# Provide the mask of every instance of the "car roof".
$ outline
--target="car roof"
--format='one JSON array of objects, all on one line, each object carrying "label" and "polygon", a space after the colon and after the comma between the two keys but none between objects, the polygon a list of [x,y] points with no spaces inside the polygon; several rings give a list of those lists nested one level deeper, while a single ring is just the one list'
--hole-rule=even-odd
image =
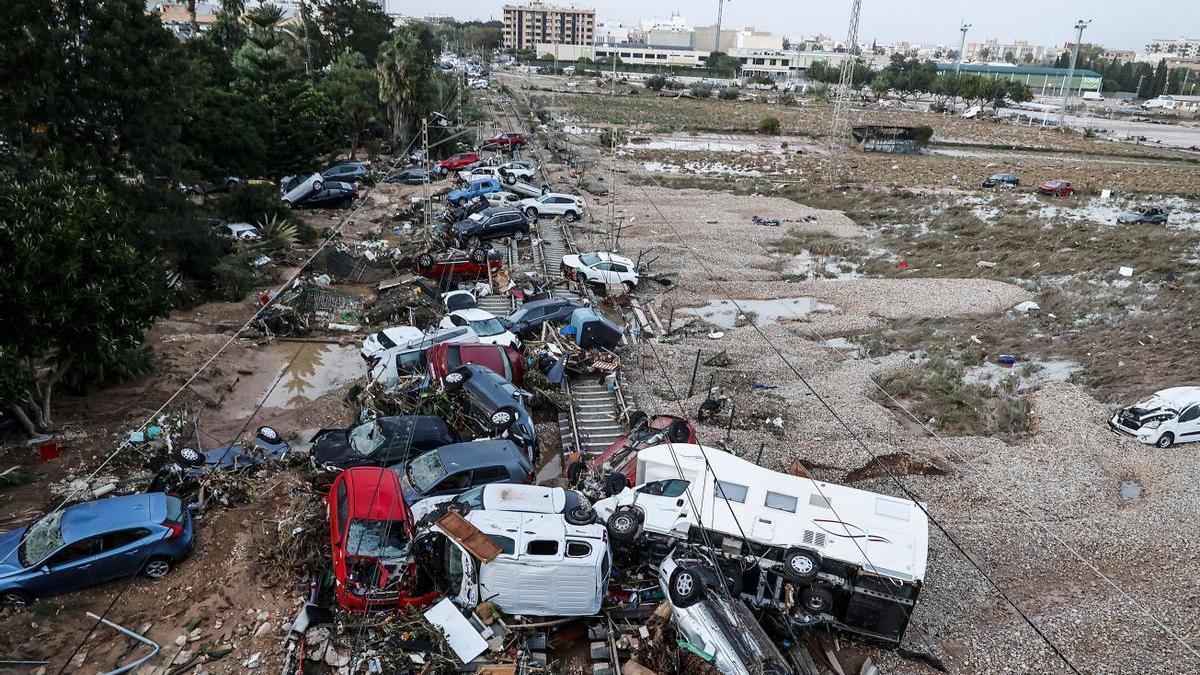
[{"label": "car roof", "polygon": [[63,512],[61,527],[65,540],[69,542],[112,531],[151,524],[156,524],[156,519],[165,515],[166,511],[165,504],[166,495],[162,493],[139,493],[130,495],[114,497],[76,504],[66,508]]},{"label": "car roof", "polygon": [[449,313],[454,316],[458,316],[468,321],[479,321],[496,318],[491,312],[477,308],[467,308],[463,309],[455,310]]},{"label": "car roof", "polygon": [[580,259],[585,255],[597,255],[601,260],[605,261],[621,263],[626,265],[633,266],[633,261],[625,257],[613,253],[602,251],[594,251],[596,252],[591,252],[579,254]]},{"label": "car roof", "polygon": [[557,306],[565,304],[571,304],[583,307],[583,303],[575,299],[567,297],[556,297],[554,298],[547,298],[526,302],[517,307],[515,311],[522,309],[526,309],[539,308],[547,306]]},{"label": "car roof", "polygon": [[566,490],[560,487],[552,487],[522,484],[489,484],[484,486],[482,492],[484,509],[489,509],[529,513],[561,513],[566,505]]},{"label": "car roof", "polygon": [[524,454],[512,441],[505,439],[482,439],[441,446],[437,451],[448,474],[464,468],[494,465],[498,461],[506,464],[514,458],[524,458]]},{"label": "car roof", "polygon": [[581,197],[567,193],[548,192],[540,196],[545,197],[563,197],[577,200]]},{"label": "car roof", "polygon": [[1200,386],[1182,386],[1164,389],[1156,392],[1150,398],[1157,398],[1169,405],[1177,408],[1200,401]]},{"label": "car roof", "polygon": [[522,212],[518,209],[511,207],[490,207],[480,212],[478,212],[485,216],[490,216],[502,214],[516,214],[521,215]]},{"label": "car roof", "polygon": [[352,519],[391,520],[403,520],[408,518],[408,511],[405,505],[398,476],[394,471],[379,467],[356,467],[344,471],[340,477],[347,488],[349,509],[348,517]]}]

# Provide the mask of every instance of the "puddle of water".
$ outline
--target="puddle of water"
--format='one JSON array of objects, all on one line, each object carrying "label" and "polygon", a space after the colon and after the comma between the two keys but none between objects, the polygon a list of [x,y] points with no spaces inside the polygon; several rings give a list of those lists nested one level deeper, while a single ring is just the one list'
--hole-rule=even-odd
[{"label": "puddle of water", "polygon": [[[299,355],[267,399],[263,408],[284,408],[298,406],[318,398],[361,377],[366,371],[357,347],[315,343],[309,343],[301,346]],[[278,354],[280,363],[276,376],[287,367],[288,363],[296,353],[296,345],[292,343],[277,343],[267,348]]]},{"label": "puddle of water", "polygon": [[1010,367],[995,363],[988,363],[964,369],[964,382],[971,384],[997,385],[1006,378],[1014,375],[1018,378],[1018,389],[1023,390],[1048,382],[1061,382],[1068,381],[1072,375],[1083,371],[1082,367],[1074,361],[1061,359],[1035,359],[1028,361],[1020,362]]},{"label": "puddle of water", "polygon": [[814,256],[809,251],[804,251],[791,257],[793,259],[787,263],[783,270],[783,275],[804,277],[808,281],[819,279],[835,279],[839,280],[859,278],[858,265],[827,258]]},{"label": "puddle of water", "polygon": [[736,327],[740,315],[738,308],[743,312],[755,314],[755,324],[759,326],[776,323],[780,320],[797,320],[815,312],[829,312],[836,311],[837,307],[806,297],[766,300],[736,300],[736,304],[727,300],[714,301],[703,307],[677,309],[676,314],[685,318],[676,318],[673,328],[683,325],[692,317],[698,317],[715,326],[728,329]]},{"label": "puddle of water", "polygon": [[1121,482],[1119,488],[1122,499],[1127,502],[1134,503],[1139,503],[1143,497],[1143,489],[1140,483],[1134,480],[1126,480]]}]

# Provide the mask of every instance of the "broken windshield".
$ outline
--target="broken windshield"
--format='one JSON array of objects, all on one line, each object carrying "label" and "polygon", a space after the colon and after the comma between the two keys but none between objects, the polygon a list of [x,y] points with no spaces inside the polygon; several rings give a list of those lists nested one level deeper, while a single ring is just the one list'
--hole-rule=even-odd
[{"label": "broken windshield", "polygon": [[425,492],[434,486],[446,473],[444,466],[436,449],[418,457],[411,462],[408,467],[408,477],[415,488],[421,492]]},{"label": "broken windshield", "polygon": [[506,331],[505,327],[494,317],[487,319],[469,322],[472,329],[478,336],[485,337],[498,335]]},{"label": "broken windshield", "polygon": [[395,559],[406,555],[408,544],[406,531],[403,522],[376,520],[352,520],[349,525],[347,536],[346,550],[352,555],[377,558],[383,560]]},{"label": "broken windshield", "polygon": [[21,564],[25,567],[29,567],[39,562],[63,546],[65,542],[61,530],[63,511],[55,511],[37,520],[28,528],[20,552]]},{"label": "broken windshield", "polygon": [[592,253],[593,254],[587,254],[580,256],[580,261],[584,264],[590,267],[595,265],[601,262],[601,258],[596,254]]},{"label": "broken windshield", "polygon": [[374,453],[385,441],[383,432],[377,421],[355,426],[349,433],[349,443],[353,451],[362,456],[368,456]]}]

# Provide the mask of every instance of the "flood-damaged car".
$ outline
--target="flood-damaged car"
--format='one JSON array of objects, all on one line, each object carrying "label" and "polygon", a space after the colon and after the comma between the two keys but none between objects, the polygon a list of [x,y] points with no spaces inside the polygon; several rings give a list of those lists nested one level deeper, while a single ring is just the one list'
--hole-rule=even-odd
[{"label": "flood-damaged car", "polygon": [[514,442],[526,452],[530,462],[537,463],[540,453],[539,442],[532,416],[525,402],[533,396],[489,368],[476,364],[466,364],[446,374],[442,381],[446,390],[452,393],[471,430],[479,436],[490,436],[508,439]]},{"label": "flood-damaged car", "polygon": [[1109,426],[1115,431],[1135,437],[1141,442],[1168,449],[1175,443],[1200,441],[1200,387],[1190,386],[1169,388],[1156,392],[1147,399],[1117,411],[1109,421]]},{"label": "flood-damaged car", "polygon": [[327,498],[332,550],[332,565],[338,606],[343,610],[359,612],[369,610],[425,605],[437,597],[430,579],[416,565],[412,548],[414,533],[413,520],[404,501],[398,476],[390,470],[372,467],[358,467],[343,472],[334,480]]},{"label": "flood-damaged car", "polygon": [[439,417],[432,415],[401,415],[369,419],[349,428],[328,428],[319,430],[312,439],[311,457],[316,468],[332,471],[364,466],[383,467],[393,465],[432,449],[461,441],[458,434]]},{"label": "flood-damaged car", "polygon": [[667,443],[693,444],[698,441],[694,425],[686,419],[672,415],[656,415],[652,418],[640,411],[633,411],[629,417],[631,433],[612,443],[603,452],[591,457],[583,456],[567,465],[568,482],[579,487],[587,494],[596,498],[612,496],[637,483],[637,457],[640,449]]},{"label": "flood-damaged car", "polygon": [[494,483],[474,487],[458,495],[433,497],[419,501],[412,506],[413,519],[418,522],[431,518],[435,520],[447,511],[452,510],[462,515],[475,510],[509,511],[529,513],[563,514],[568,523],[574,525],[585,525],[596,522],[596,514],[587,498],[577,491],[557,487],[523,484],[498,484]]},{"label": "flood-damaged car", "polygon": [[1147,207],[1141,209],[1131,210],[1123,212],[1117,216],[1117,223],[1124,224],[1164,224],[1168,222],[1169,212],[1167,209],[1160,207]]},{"label": "flood-damaged car", "polygon": [[508,440],[482,439],[474,441],[446,445],[430,450],[403,463],[393,465],[391,469],[399,475],[406,503],[412,504],[424,499],[441,495],[457,495],[473,487],[494,483],[529,484],[533,482],[533,467],[521,449]]},{"label": "flood-damaged car", "polygon": [[605,520],[611,537],[630,554],[660,558],[680,543],[707,546],[726,576],[736,581],[739,597],[756,607],[772,608],[792,630],[824,625],[889,645],[900,644],[923,585],[928,551],[928,518],[920,505],[911,501],[776,472],[717,449],[688,444],[669,444],[639,450],[637,475],[641,484],[594,504],[598,517]]}]

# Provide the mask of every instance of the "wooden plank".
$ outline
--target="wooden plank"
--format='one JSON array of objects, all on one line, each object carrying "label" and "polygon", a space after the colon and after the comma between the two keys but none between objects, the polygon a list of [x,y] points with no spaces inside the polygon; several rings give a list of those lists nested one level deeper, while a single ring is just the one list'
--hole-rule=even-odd
[{"label": "wooden plank", "polygon": [[459,514],[454,512],[449,512],[437,521],[436,525],[448,536],[453,539],[478,560],[483,563],[489,562],[502,552],[501,548],[486,535]]},{"label": "wooden plank", "polygon": [[621,670],[624,675],[657,675],[656,672],[643,666],[630,658],[621,666]]}]

